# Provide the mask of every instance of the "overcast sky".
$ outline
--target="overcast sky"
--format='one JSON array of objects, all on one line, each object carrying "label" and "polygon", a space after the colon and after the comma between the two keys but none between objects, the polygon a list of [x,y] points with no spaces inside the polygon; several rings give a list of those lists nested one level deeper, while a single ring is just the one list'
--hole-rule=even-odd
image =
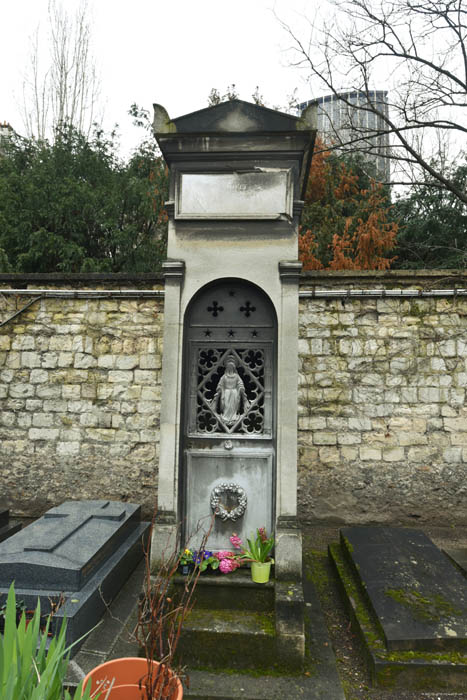
[{"label": "overcast sky", "polygon": [[[172,118],[205,107],[210,89],[216,87],[223,93],[228,85],[235,83],[242,99],[250,100],[257,84],[269,106],[285,105],[295,87],[300,100],[306,100],[312,95],[304,75],[289,66],[291,56],[287,51],[290,41],[274,15],[273,10],[283,19],[296,26],[304,23],[303,16],[314,4],[305,0],[205,0],[198,2],[186,0],[88,0],[89,13],[92,21],[93,49],[97,69],[101,77],[101,99],[107,128],[118,122],[122,136],[122,148],[125,153],[138,142],[140,135],[126,113],[133,102],[150,110],[153,102],[162,103]],[[28,69],[31,38],[40,25],[41,59],[47,62],[48,0],[17,0],[2,4],[0,34],[0,122],[7,121],[20,133],[24,133],[21,105],[23,98],[23,81]],[[62,0],[62,4],[72,13],[79,0]]]}]

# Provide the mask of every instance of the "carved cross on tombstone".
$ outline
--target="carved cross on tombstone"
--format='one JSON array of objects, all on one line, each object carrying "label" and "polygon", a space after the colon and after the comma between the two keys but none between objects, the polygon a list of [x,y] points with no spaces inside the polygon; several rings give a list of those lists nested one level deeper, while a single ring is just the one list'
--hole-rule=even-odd
[{"label": "carved cross on tombstone", "polygon": [[[47,512],[43,517],[43,527],[47,529],[47,537],[43,536],[42,527],[38,527],[26,544],[23,550],[30,551],[38,551],[51,552],[75,532],[92,519],[120,521],[124,518],[126,513],[124,505],[107,501],[97,501],[91,505],[88,501],[85,509],[80,501],[67,502]],[[59,528],[51,529],[48,522],[51,519],[60,519]]]},{"label": "carved cross on tombstone", "polygon": [[95,575],[102,565],[106,566],[133,533],[138,532],[141,506],[134,504],[94,500],[66,502],[48,512],[29,526],[0,545],[0,587],[14,579],[19,587],[34,588],[40,590],[79,591]]}]

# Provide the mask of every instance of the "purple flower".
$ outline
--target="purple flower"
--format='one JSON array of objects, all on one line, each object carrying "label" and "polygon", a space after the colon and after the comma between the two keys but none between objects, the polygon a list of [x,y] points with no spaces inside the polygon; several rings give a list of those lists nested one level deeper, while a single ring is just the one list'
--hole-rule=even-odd
[{"label": "purple flower", "polygon": [[207,550],[199,552],[195,550],[192,557],[193,562],[197,565],[201,564],[203,560],[206,560],[212,557],[212,552]]}]

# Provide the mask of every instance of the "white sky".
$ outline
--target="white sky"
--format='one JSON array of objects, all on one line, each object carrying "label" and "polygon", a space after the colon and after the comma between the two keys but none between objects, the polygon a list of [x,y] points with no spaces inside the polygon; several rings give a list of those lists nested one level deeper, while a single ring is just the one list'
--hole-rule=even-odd
[{"label": "white sky", "polygon": [[[291,24],[300,23],[302,15],[313,8],[311,0],[202,0],[87,0],[92,21],[93,51],[101,81],[105,128],[111,128],[116,122],[120,126],[122,149],[125,153],[140,140],[141,134],[126,113],[133,102],[152,111],[152,102],[163,104],[172,118],[207,106],[207,98],[212,86],[222,92],[232,83],[236,84],[241,99],[249,100],[257,85],[269,106],[284,105],[295,87],[300,100],[308,99],[311,93],[301,72],[288,66],[287,48],[290,42],[273,13],[274,8],[279,16]],[[7,121],[20,133],[24,133],[22,110],[24,76],[27,70],[32,36],[40,24],[42,59],[47,61],[48,0],[18,0],[1,4],[0,20],[0,122]],[[80,0],[62,0],[62,4],[73,13]]]}]

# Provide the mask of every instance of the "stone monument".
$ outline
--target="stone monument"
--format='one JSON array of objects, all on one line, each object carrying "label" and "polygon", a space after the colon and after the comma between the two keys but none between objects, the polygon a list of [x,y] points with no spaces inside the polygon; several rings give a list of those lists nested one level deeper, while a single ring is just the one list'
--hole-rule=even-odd
[{"label": "stone monument", "polygon": [[151,550],[156,561],[182,523],[184,541],[195,546],[215,514],[209,549],[231,549],[229,537],[234,531],[244,538],[263,526],[276,534],[275,579],[301,580],[301,534],[297,524],[297,432],[298,282],[301,266],[298,257],[298,227],[315,135],[310,109],[299,118],[236,99],[171,120],[163,107],[154,104],[154,133],[170,171],[168,259],[164,266],[165,283],[164,342],[158,500],[158,517]]},{"label": "stone monument", "polygon": [[[46,614],[55,608],[51,630],[56,631],[65,616],[67,620],[67,644],[74,643],[95,626],[111,601],[123,585],[144,554],[143,543],[148,540],[150,523],[140,522],[141,506],[134,504],[104,501],[69,501],[51,509],[42,517],[0,544],[0,605],[5,601],[10,585],[14,581],[17,598],[23,600],[27,608],[34,609],[39,598],[42,612]],[[76,653],[78,647],[74,646],[71,654]]]}]

